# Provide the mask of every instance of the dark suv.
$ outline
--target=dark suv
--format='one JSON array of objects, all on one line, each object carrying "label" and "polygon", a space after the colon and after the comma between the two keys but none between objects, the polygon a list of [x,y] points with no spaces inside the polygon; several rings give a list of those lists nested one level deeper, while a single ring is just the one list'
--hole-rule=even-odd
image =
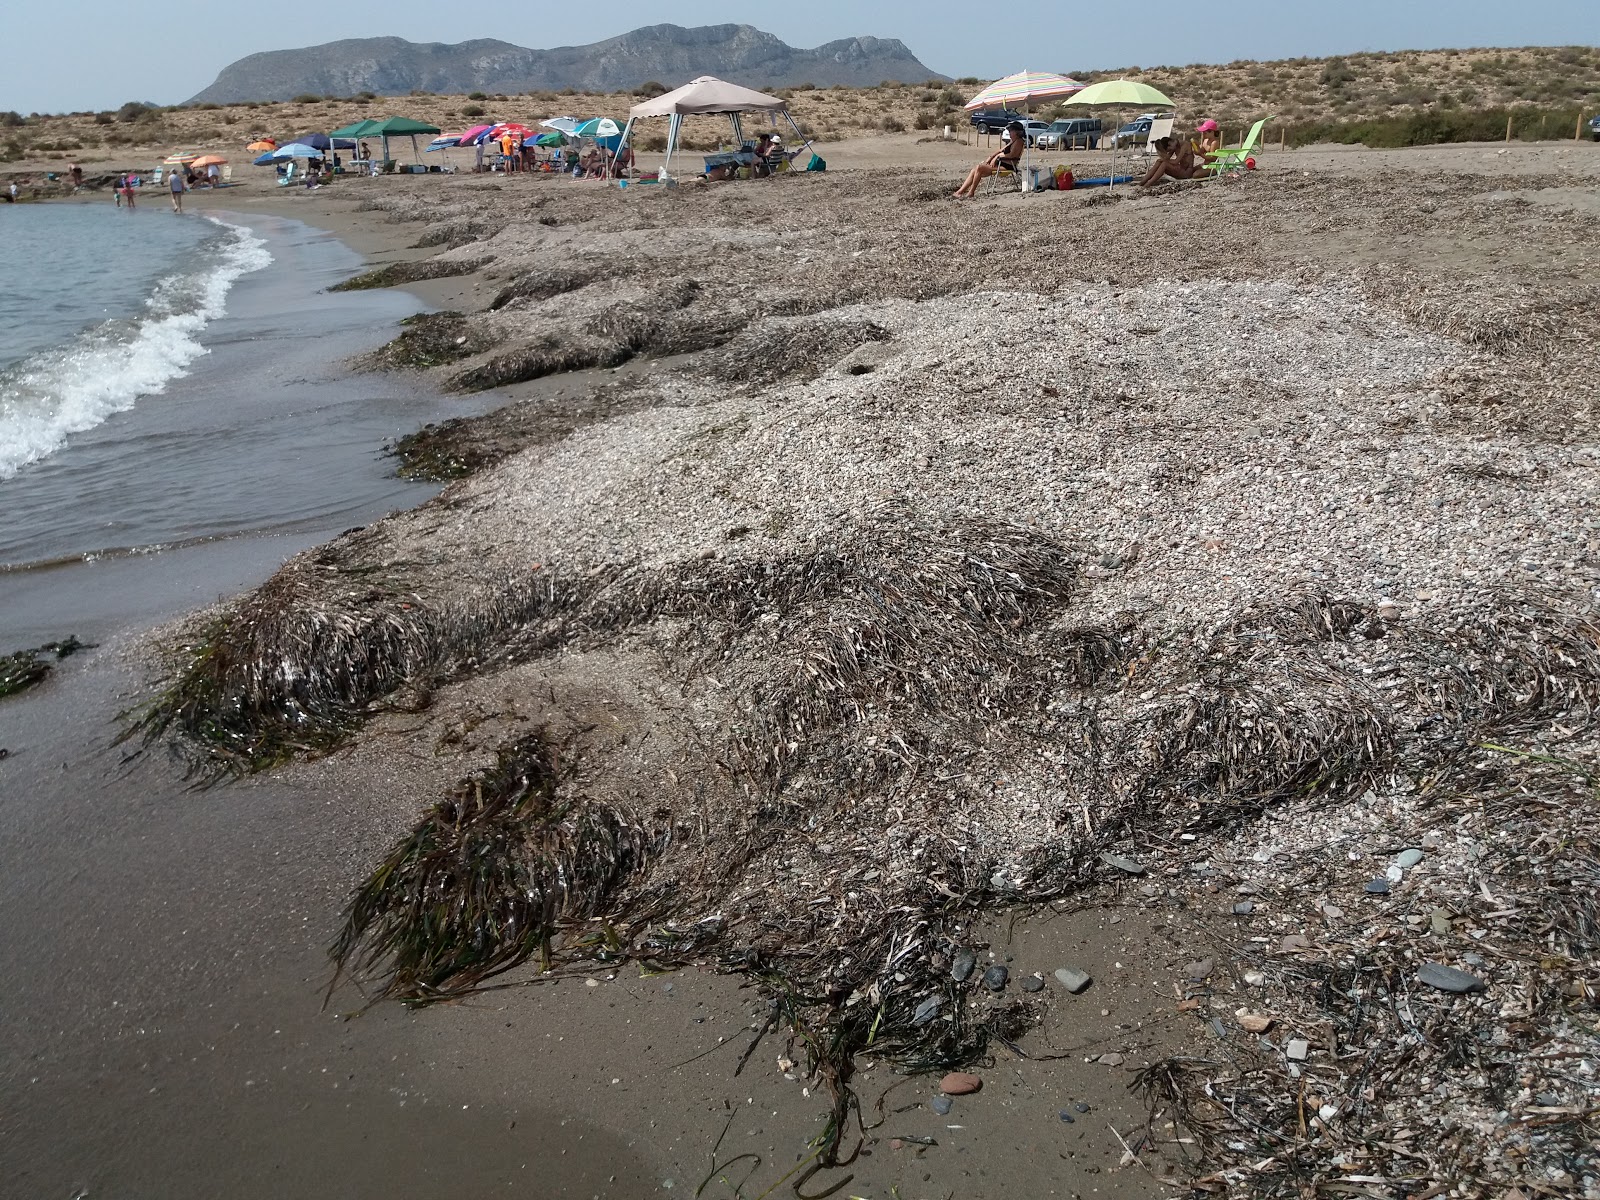
[{"label": "dark suv", "polygon": [[1021,122],[1029,119],[1024,113],[1006,109],[975,111],[970,118],[974,129],[981,134],[996,134],[1002,132],[1006,125],[1014,121]]}]

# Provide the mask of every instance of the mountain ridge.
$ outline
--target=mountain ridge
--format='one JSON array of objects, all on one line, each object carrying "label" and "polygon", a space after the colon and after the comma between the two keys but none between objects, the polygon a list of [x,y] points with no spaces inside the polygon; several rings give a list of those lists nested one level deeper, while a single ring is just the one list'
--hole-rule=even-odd
[{"label": "mountain ridge", "polygon": [[660,23],[587,45],[532,49],[493,39],[476,39],[458,43],[416,43],[397,37],[346,39],[309,47],[253,53],[222,68],[214,82],[184,103],[233,103],[286,100],[302,94],[349,96],[365,91],[377,94],[558,91],[617,92],[658,81],[673,86],[705,73],[750,86],[782,87],[800,84],[870,86],[887,79],[942,80],[946,78],[923,65],[899,39],[865,36],[835,40],[810,49],[794,48],[772,34],[744,24],[686,27]]}]

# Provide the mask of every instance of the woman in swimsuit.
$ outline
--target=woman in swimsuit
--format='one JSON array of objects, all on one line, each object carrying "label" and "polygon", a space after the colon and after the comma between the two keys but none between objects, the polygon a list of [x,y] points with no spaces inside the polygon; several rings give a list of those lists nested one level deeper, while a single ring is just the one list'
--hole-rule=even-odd
[{"label": "woman in swimsuit", "polygon": [[970,198],[976,195],[977,189],[983,180],[999,171],[1005,163],[1014,169],[1022,157],[1026,144],[1025,132],[1020,122],[1012,122],[1006,126],[1002,148],[983,162],[973,167],[961,185],[954,194],[954,198]]}]

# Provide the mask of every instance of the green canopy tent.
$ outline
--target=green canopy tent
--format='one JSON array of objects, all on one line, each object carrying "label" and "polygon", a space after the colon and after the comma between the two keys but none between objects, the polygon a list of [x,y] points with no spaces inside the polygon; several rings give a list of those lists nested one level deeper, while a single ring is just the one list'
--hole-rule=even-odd
[{"label": "green canopy tent", "polygon": [[422,161],[415,137],[420,134],[437,135],[442,132],[440,128],[414,119],[392,116],[381,120],[371,119],[355,123],[331,136],[338,136],[359,138],[366,137],[378,137],[382,139],[384,160],[390,159],[388,141],[390,137],[409,136],[412,141],[414,160],[418,162]]},{"label": "green canopy tent", "polygon": [[[371,119],[364,119],[333,131],[329,135],[330,139],[349,139],[357,141],[371,133],[373,128],[378,122]],[[355,157],[359,161],[360,157],[358,148]]]}]

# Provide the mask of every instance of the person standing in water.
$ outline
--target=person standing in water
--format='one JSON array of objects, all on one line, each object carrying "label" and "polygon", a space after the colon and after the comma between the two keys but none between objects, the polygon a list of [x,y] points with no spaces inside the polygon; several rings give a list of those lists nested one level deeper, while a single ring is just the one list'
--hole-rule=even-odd
[{"label": "person standing in water", "polygon": [[170,176],[170,189],[173,208],[174,213],[182,213],[182,197],[187,188],[184,173],[181,169],[174,169]]}]

